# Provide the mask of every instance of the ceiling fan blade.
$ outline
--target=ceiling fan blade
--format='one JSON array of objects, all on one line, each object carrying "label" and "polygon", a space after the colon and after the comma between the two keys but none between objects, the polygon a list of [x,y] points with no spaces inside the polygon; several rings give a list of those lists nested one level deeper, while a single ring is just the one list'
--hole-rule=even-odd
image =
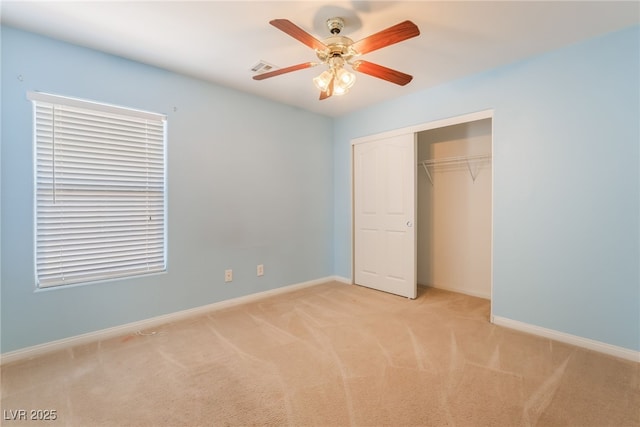
[{"label": "ceiling fan blade", "polygon": [[327,49],[327,46],[299,27],[290,21],[286,19],[275,19],[271,21],[270,20],[270,24],[277,28],[306,45],[313,49],[318,50],[323,50]]},{"label": "ceiling fan blade", "polygon": [[358,41],[351,46],[362,55],[372,51],[403,41],[421,34],[418,28],[413,22],[407,20]]},{"label": "ceiling fan blade", "polygon": [[307,62],[288,67],[279,69],[269,72],[267,72],[255,75],[253,77],[254,80],[262,80],[273,77],[283,74],[299,70],[313,67],[319,64],[318,63],[312,62]]},{"label": "ceiling fan blade", "polygon": [[382,66],[377,64],[362,60],[358,60],[352,64],[353,70],[366,74],[403,86],[407,84],[412,80],[412,76],[393,69]]},{"label": "ceiling fan blade", "polygon": [[332,77],[326,90],[321,92],[320,94],[320,98],[318,99],[322,100],[326,99],[332,96],[333,95],[334,85],[334,77]]}]

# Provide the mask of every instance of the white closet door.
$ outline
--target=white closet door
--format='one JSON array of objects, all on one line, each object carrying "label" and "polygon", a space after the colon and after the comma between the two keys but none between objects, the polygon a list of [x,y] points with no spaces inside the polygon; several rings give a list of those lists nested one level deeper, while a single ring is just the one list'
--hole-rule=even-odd
[{"label": "white closet door", "polygon": [[416,234],[415,219],[416,213],[415,200],[416,183],[415,134],[407,134],[354,145],[354,283],[410,298],[415,298],[417,290],[416,279]]}]

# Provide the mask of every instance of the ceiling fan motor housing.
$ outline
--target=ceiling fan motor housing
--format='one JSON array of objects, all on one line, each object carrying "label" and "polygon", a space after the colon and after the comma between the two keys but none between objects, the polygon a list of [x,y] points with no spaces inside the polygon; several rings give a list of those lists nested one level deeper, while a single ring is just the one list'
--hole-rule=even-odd
[{"label": "ceiling fan motor housing", "polygon": [[358,53],[351,47],[353,42],[350,38],[343,36],[333,36],[324,40],[324,43],[327,47],[327,49],[320,51],[316,51],[318,57],[322,62],[326,62],[330,57],[341,56],[346,61],[348,61]]},{"label": "ceiling fan motor housing", "polygon": [[318,57],[322,62],[326,62],[333,57],[341,57],[344,61],[348,61],[358,53],[351,47],[354,44],[353,40],[347,37],[339,35],[344,26],[344,20],[338,16],[327,20],[327,26],[332,35],[324,40],[324,44],[327,46],[327,49],[316,52]]}]

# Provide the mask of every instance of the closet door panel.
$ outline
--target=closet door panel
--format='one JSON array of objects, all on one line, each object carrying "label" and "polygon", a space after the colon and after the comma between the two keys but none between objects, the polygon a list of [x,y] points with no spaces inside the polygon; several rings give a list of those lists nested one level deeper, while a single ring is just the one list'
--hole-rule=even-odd
[{"label": "closet door panel", "polygon": [[416,297],[416,256],[415,209],[416,164],[415,155],[415,136],[410,134],[354,145],[354,279],[357,284],[411,298]]}]

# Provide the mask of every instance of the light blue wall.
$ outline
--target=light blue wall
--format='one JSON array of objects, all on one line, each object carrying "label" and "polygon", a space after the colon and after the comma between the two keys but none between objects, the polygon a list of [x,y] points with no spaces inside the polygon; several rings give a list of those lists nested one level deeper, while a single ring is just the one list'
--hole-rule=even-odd
[{"label": "light blue wall", "polygon": [[494,183],[493,206],[494,210],[493,309],[495,315],[635,350],[640,350],[640,64],[640,27],[634,27],[508,66],[503,67],[366,109],[337,120],[334,127],[335,206],[335,274],[351,278],[350,139],[486,109],[494,109]]},{"label": "light blue wall", "polygon": [[[332,173],[332,119],[130,61],[6,27],[2,29],[2,76],[1,203],[2,209],[1,352],[8,351],[291,284],[332,275],[333,178]],[[34,293],[32,110],[25,92],[33,90],[83,98],[168,114],[168,274]],[[234,269],[234,282],[223,284],[223,271],[228,268]],[[265,277],[256,278],[256,264],[265,264]]]},{"label": "light blue wall", "polygon": [[[2,28],[1,239],[1,353],[276,287],[332,275],[351,277],[350,139],[485,109],[494,109],[494,314],[634,350],[640,350],[640,64],[640,29],[636,27],[447,84],[333,120],[204,82],[9,28]],[[31,107],[24,94],[30,90],[39,90],[167,113],[169,118],[169,272],[163,275],[34,293],[33,242]],[[234,283],[224,285],[222,271],[233,267]],[[264,262],[267,274],[261,279],[255,277],[255,264]]]}]

